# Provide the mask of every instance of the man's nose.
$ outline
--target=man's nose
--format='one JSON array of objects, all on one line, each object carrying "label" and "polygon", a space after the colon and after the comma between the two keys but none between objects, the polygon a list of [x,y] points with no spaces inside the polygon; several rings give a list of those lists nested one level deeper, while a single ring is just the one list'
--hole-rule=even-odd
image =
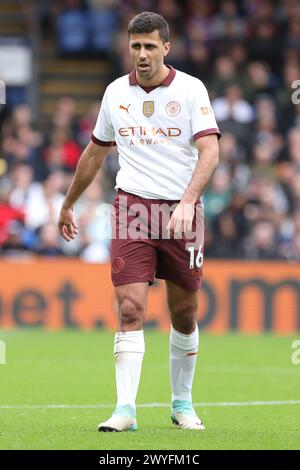
[{"label": "man's nose", "polygon": [[140,59],[145,59],[147,58],[146,49],[143,47],[141,47],[140,52]]}]

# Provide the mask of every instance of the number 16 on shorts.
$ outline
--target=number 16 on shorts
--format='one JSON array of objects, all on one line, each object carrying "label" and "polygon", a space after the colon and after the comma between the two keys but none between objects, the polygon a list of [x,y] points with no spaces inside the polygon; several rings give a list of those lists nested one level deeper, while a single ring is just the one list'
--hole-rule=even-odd
[{"label": "number 16 on shorts", "polygon": [[190,254],[190,261],[189,265],[190,269],[198,268],[202,268],[204,260],[202,249],[202,244],[201,246],[200,244],[199,249],[195,254],[195,247],[188,247],[188,250]]}]

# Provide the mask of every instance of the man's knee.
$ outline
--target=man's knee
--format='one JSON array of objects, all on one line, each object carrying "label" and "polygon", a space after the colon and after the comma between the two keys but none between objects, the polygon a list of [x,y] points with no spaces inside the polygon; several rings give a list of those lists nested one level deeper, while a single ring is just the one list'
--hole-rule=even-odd
[{"label": "man's knee", "polygon": [[138,329],[142,328],[143,318],[144,318],[145,308],[142,303],[138,300],[132,297],[126,296],[120,304],[119,312],[120,316],[120,321],[122,327],[127,327],[134,329]]},{"label": "man's knee", "polygon": [[198,306],[197,302],[183,302],[178,304],[171,309],[171,316],[173,327],[179,331],[186,334],[190,333],[194,330],[197,319]]},{"label": "man's knee", "polygon": [[197,301],[191,300],[184,300],[172,306],[171,311],[172,315],[178,317],[182,318],[186,318],[186,319],[192,316],[196,313],[198,309],[198,305]]}]

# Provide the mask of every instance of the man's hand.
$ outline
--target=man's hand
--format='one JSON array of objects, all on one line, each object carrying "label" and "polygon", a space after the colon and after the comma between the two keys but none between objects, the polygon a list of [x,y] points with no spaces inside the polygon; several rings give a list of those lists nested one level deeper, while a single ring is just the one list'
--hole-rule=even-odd
[{"label": "man's hand", "polygon": [[73,180],[66,194],[59,218],[58,225],[61,236],[67,241],[72,241],[78,233],[78,227],[74,220],[73,211],[73,206],[80,196],[93,180],[95,176],[101,167],[110,147],[102,147],[91,142],[87,146],[80,158],[77,166]]},{"label": "man's hand", "polygon": [[195,205],[192,203],[187,203],[182,200],[178,205],[174,211],[166,227],[167,232],[169,238],[173,238],[177,239],[182,238],[182,234],[187,235],[192,229],[192,224],[194,217]]},{"label": "man's hand", "polygon": [[58,224],[59,230],[61,235],[66,241],[70,241],[75,238],[75,237],[78,233],[78,227],[74,220],[73,212],[73,208],[66,208],[63,206],[60,212]]}]

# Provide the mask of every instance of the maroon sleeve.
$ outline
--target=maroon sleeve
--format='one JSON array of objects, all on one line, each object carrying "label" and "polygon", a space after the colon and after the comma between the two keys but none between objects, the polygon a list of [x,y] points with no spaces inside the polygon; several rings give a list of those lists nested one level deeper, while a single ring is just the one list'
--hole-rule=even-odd
[{"label": "maroon sleeve", "polygon": [[219,140],[221,136],[221,134],[218,128],[212,128],[208,129],[198,132],[195,134],[193,136],[194,141],[198,140],[200,138],[209,135],[214,134],[218,135],[217,136]]},{"label": "maroon sleeve", "polygon": [[97,139],[92,133],[91,140],[96,144],[102,146],[116,146],[116,142],[114,141],[104,141]]}]

